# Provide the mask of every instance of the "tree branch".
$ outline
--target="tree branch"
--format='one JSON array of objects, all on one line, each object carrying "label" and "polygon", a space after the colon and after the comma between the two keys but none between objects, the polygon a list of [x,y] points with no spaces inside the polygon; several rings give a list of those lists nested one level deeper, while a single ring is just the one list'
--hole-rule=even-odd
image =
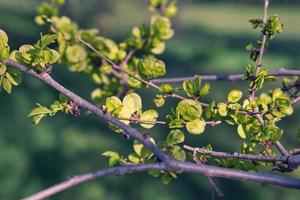
[{"label": "tree branch", "polygon": [[[158,159],[162,163],[154,165],[145,165],[131,166],[131,168],[120,167],[108,169],[105,171],[99,171],[97,176],[93,175],[84,176],[78,179],[66,180],[67,184],[62,183],[54,187],[51,194],[47,193],[47,195],[52,195],[56,193],[55,191],[59,192],[69,188],[82,182],[89,181],[104,176],[116,174],[114,170],[120,170],[119,174],[142,171],[152,170],[153,168],[176,172],[188,172],[199,173],[205,176],[212,177],[220,177],[238,180],[278,185],[285,187],[300,189],[300,180],[298,179],[284,177],[278,176],[247,172],[233,169],[229,169],[205,165],[198,165],[188,162],[182,162],[174,159],[162,151],[154,144],[148,140],[140,133],[136,130],[120,121],[108,113],[104,112],[100,109],[56,82],[48,73],[39,74],[23,65],[16,62],[10,59],[7,59],[2,62],[7,66],[15,68],[28,75],[36,78],[44,82],[69,98],[79,106],[92,112],[106,121],[111,123],[123,130],[131,137],[135,139],[147,147]],[[73,180],[76,183],[72,183]],[[49,191],[50,189],[45,191]]]},{"label": "tree branch", "polygon": [[91,173],[84,174],[77,176],[75,176],[65,181],[55,185],[51,187],[41,191],[28,197],[24,198],[24,200],[39,200],[47,198],[53,195],[82,183],[98,179],[104,177],[114,175],[123,175],[125,174],[139,172],[155,170],[163,170],[166,168],[165,164],[161,163],[157,163],[153,164],[131,165],[120,166],[116,167],[112,167],[101,170]]},{"label": "tree branch", "polygon": [[[136,75],[129,72],[124,69],[116,64],[108,58],[105,56],[103,54],[90,44],[82,39],[78,36],[76,36],[76,39],[86,46],[98,55],[99,58],[103,59],[110,64],[113,68],[114,69],[124,73],[129,76],[145,84],[146,85],[155,89],[159,91],[160,87],[151,81],[148,81],[138,77]],[[172,93],[168,96],[183,100],[186,99],[186,98],[180,95],[173,93]],[[202,102],[200,102],[201,105],[207,107],[210,105]]]},{"label": "tree branch", "polygon": [[[259,57],[257,61],[257,66],[256,73],[257,73],[261,70],[262,60],[265,50],[265,48],[267,40],[267,35],[265,34],[262,35],[262,40],[260,50]],[[268,13],[269,0],[264,0],[264,5],[263,20],[264,25],[267,21]]]},{"label": "tree branch", "polygon": [[[178,83],[182,82],[186,80],[194,80],[197,76],[201,77],[201,80],[208,81],[242,81],[245,74],[237,74],[221,75],[217,75],[214,74],[210,75],[198,75],[182,77],[165,78],[157,79],[153,79],[152,82],[157,84],[172,83]],[[285,76],[300,76],[300,70],[293,70],[282,68],[280,68],[280,69],[272,71],[269,72],[269,75],[280,77]]]},{"label": "tree branch", "polygon": [[274,175],[269,174],[253,173],[242,171],[241,170],[229,169],[218,167],[210,166],[202,164],[203,165],[197,165],[197,164],[178,161],[177,162],[177,167],[179,171],[184,172],[199,173],[209,177],[220,177],[233,179],[237,180],[250,181],[259,183],[263,183],[283,186],[284,187],[295,188],[300,189],[300,180],[298,179],[291,178]]},{"label": "tree branch", "polygon": [[3,64],[13,67],[18,69],[24,73],[39,79],[43,81],[55,89],[69,98],[75,103],[79,106],[92,112],[106,121],[109,122],[123,130],[131,137],[135,139],[144,145],[153,152],[156,157],[162,161],[170,158],[169,157],[158,148],[158,147],[148,140],[141,134],[136,130],[122,122],[108,113],[101,110],[101,109],[82,98],[61,85],[57,82],[47,73],[38,74],[33,70],[27,69],[27,67],[14,61],[10,59],[3,60]]},{"label": "tree branch", "polygon": [[270,156],[258,155],[246,154],[236,153],[238,152],[229,153],[214,151],[209,150],[201,148],[194,148],[187,145],[185,145],[182,147],[188,151],[193,152],[194,152],[205,155],[209,155],[214,157],[227,158],[233,158],[246,160],[259,161],[269,162],[274,163],[279,162],[293,167],[298,166],[300,165],[300,155],[284,156]]}]

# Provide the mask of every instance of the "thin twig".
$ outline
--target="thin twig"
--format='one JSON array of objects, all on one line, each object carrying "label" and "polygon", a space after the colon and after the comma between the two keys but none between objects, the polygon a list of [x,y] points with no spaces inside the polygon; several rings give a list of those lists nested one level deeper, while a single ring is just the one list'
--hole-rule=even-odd
[{"label": "thin twig", "polygon": [[[105,56],[103,54],[90,44],[85,41],[79,37],[77,36],[75,36],[76,38],[77,39],[86,46],[94,52],[101,58],[105,60],[107,62],[116,70],[120,71],[137,80],[145,84],[146,85],[155,89],[158,90],[160,89],[160,87],[151,81],[148,81],[138,77],[134,74],[131,73],[127,71],[121,67],[117,65],[112,61]],[[173,93],[172,92],[169,96],[183,100],[186,99],[186,98],[180,95]],[[202,106],[208,106],[210,105],[202,102],[200,102]]]},{"label": "thin twig", "polygon": [[[262,39],[259,56],[258,58],[257,65],[256,73],[258,73],[261,69],[262,61],[265,50],[265,48],[267,40],[267,36],[268,35],[264,34],[262,36],[263,38]],[[268,16],[268,12],[269,0],[264,0],[264,5],[263,20],[264,25],[267,21]]]},{"label": "thin twig", "polygon": [[122,175],[130,173],[134,173],[138,172],[154,170],[163,170],[167,167],[162,163],[158,163],[154,164],[131,165],[121,166],[108,168],[91,173],[84,174],[77,176],[75,176],[65,181],[55,185],[51,187],[41,191],[31,196],[24,198],[24,200],[39,200],[47,198],[53,195],[82,183],[98,179],[106,176],[117,175]]},{"label": "thin twig", "polygon": [[289,151],[289,152],[291,155],[300,154],[300,148],[296,148]]},{"label": "thin twig", "polygon": [[288,157],[286,156],[279,156],[273,157],[260,155],[244,154],[239,153],[235,152],[228,152],[230,153],[223,152],[213,151],[201,148],[194,148],[187,145],[184,145],[183,148],[188,151],[192,152],[196,152],[200,154],[223,158],[232,158],[248,160],[257,161],[272,162],[270,163],[277,162],[282,162],[287,163],[288,159]]},{"label": "thin twig", "polygon": [[160,121],[156,120],[155,121],[147,120],[136,119],[124,118],[118,117],[117,119],[121,120],[128,121],[136,123],[147,124],[151,125],[158,124],[168,124],[164,121]]},{"label": "thin twig", "polygon": [[[267,34],[265,33],[262,34],[262,39],[260,48],[259,52],[259,56],[256,63],[256,71],[254,75],[255,75],[260,72],[262,65],[262,61],[266,47],[267,39]],[[288,151],[285,148],[280,142],[281,141],[276,141],[275,144],[276,148],[280,151],[282,155],[287,156],[289,155]],[[268,12],[269,0],[264,0],[263,22],[265,24],[267,21],[268,16]],[[249,96],[248,98],[249,102],[250,102],[254,101],[255,98],[256,86],[255,84],[249,91]],[[256,117],[262,126],[264,126],[264,120],[261,114],[255,114],[254,116]],[[253,108],[253,112],[258,112],[259,110],[258,106],[256,106]]]},{"label": "thin twig", "polygon": [[294,104],[298,104],[296,103],[300,102],[300,96],[296,97],[298,98],[293,99],[291,103]]},{"label": "thin twig", "polygon": [[[198,77],[199,77],[204,81],[241,81],[245,80],[242,78],[246,75],[244,74],[237,74],[221,75],[217,75],[211,74],[213,75],[198,75],[183,77],[162,78],[160,79],[153,79],[152,82],[157,84],[174,83],[179,83],[188,80],[193,80]],[[276,76],[276,77],[289,76],[300,76],[300,70],[293,70],[282,68],[280,68],[280,69],[272,71],[269,72],[269,75]]]},{"label": "thin twig", "polygon": [[183,148],[188,151],[193,152],[193,156],[194,158],[196,153],[205,155],[209,155],[214,157],[225,158],[232,158],[246,160],[256,161],[260,161],[274,163],[279,162],[285,164],[287,164],[289,168],[294,169],[296,169],[300,164],[300,155],[282,156],[267,156],[261,155],[245,154],[234,152],[228,152],[230,153],[215,151],[209,150],[201,148],[194,148],[187,145],[183,145]]}]

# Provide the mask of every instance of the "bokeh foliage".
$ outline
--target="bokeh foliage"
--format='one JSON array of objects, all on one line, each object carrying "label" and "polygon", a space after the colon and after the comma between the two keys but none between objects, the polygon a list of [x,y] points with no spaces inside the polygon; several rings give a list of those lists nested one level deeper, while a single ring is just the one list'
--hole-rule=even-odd
[{"label": "bokeh foliage", "polygon": [[[30,120],[26,118],[26,114],[31,110],[33,101],[40,102],[49,105],[57,94],[38,81],[25,77],[23,86],[15,89],[14,98],[10,98],[5,94],[1,92],[0,117],[0,148],[2,153],[0,160],[0,190],[0,199],[17,199],[48,186],[75,174],[96,170],[106,165],[106,161],[101,157],[100,153],[113,147],[117,150],[127,152],[130,146],[117,135],[111,134],[103,122],[91,116],[82,116],[78,118],[61,115],[56,120],[51,119],[47,120],[37,128],[30,124]],[[175,19],[175,27],[176,35],[167,48],[166,54],[161,57],[166,61],[169,76],[184,75],[190,75],[194,73],[233,72],[241,72],[248,60],[248,54],[244,49],[247,42],[255,40],[256,36],[251,30],[247,20],[253,17],[261,15],[261,5],[239,5],[238,10],[236,5],[222,3],[218,4],[205,4],[198,0],[196,4],[181,2],[179,14]],[[210,198],[208,181],[204,177],[183,175],[181,179],[166,187],[162,185],[159,180],[151,179],[146,175],[129,175],[122,177],[114,177],[77,187],[52,199],[154,199],[187,199]],[[117,40],[124,39],[132,26],[146,21],[146,1],[123,1],[119,0],[107,1],[88,1],[83,4],[79,1],[69,0],[62,11],[70,15],[84,27],[98,26],[104,34]],[[277,7],[271,7],[271,11],[282,15],[285,31],[278,40],[273,41],[266,57],[266,65],[272,68],[300,66],[300,62],[297,57],[300,52],[300,38],[296,38],[299,28],[295,19],[299,18],[298,10],[286,4]],[[25,42],[37,40],[36,36],[43,30],[34,25],[33,19],[35,6],[38,1],[28,0],[24,1],[0,0],[0,17],[6,20],[1,20],[0,27],[7,31],[12,41],[12,46],[16,47]],[[260,185],[242,184],[232,181],[220,181],[219,185],[225,194],[225,198],[236,199],[242,195],[245,199],[249,198],[295,199],[296,191],[268,187],[263,190]],[[190,143],[200,146],[209,142],[217,146],[224,151],[240,149],[236,142],[241,140],[230,126],[210,130],[199,139],[196,135]],[[65,85],[84,96],[88,97],[93,85],[82,76],[68,73],[65,66],[55,66],[54,77]],[[296,123],[297,117],[286,119],[282,125],[292,131],[284,142],[289,146],[300,144],[295,139],[295,133],[298,127]],[[224,91],[229,92],[232,84],[215,83],[211,85],[215,91],[214,98],[221,100],[224,95]],[[164,128],[155,128],[156,136],[166,137],[167,133]],[[300,113],[296,111],[295,116]]]}]

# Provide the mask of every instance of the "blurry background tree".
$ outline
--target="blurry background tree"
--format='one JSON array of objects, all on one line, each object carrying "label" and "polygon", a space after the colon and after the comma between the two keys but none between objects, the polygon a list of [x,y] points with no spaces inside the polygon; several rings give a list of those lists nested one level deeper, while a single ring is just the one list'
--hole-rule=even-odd
[{"label": "blurry background tree", "polygon": [[[128,152],[130,147],[115,134],[111,134],[104,122],[93,116],[82,116],[78,118],[58,115],[55,120],[50,118],[36,128],[30,124],[30,119],[25,118],[33,106],[32,99],[44,104],[49,104],[58,94],[42,83],[31,78],[25,78],[23,86],[15,88],[13,98],[1,92],[0,115],[0,199],[17,199],[26,196],[66,178],[71,175],[96,170],[106,165],[106,160],[99,155],[113,146],[119,151]],[[187,75],[220,72],[245,72],[244,67],[248,61],[248,52],[244,51],[246,43],[257,40],[257,32],[251,30],[250,25],[247,21],[254,16],[261,16],[261,1],[245,1],[241,0],[223,1],[190,1],[179,1],[179,12],[174,21],[174,28],[177,35],[168,44],[162,59],[166,62],[169,76]],[[167,186],[162,185],[159,180],[150,178],[145,173],[120,177],[111,177],[79,186],[57,195],[51,199],[108,199],[112,200],[123,199],[155,199],[159,200],[194,199],[207,199],[211,197],[209,184],[206,178],[187,174],[181,175],[180,181],[175,181]],[[118,41],[125,38],[130,31],[132,26],[146,21],[148,17],[146,13],[147,1],[133,0],[129,1],[119,0],[102,1],[92,0],[86,1],[68,0],[63,8],[62,12],[78,22],[82,28],[98,27],[101,33]],[[282,67],[295,68],[300,65],[299,55],[300,51],[300,10],[296,0],[274,0],[270,14],[280,14],[285,28],[279,39],[272,42],[265,59],[265,66],[275,69]],[[0,0],[0,27],[6,30],[9,36],[12,49],[18,48],[21,44],[35,42],[39,33],[45,31],[34,24],[35,8],[39,1],[35,0]],[[225,195],[225,199],[296,199],[299,191],[271,186],[261,189],[261,185],[249,183],[243,183],[227,180],[220,180],[220,187]],[[228,149],[238,151],[240,139],[236,134],[230,134],[235,131],[233,127],[226,125],[209,130],[201,137],[194,136],[189,143],[199,146],[210,143],[216,146],[221,150]],[[84,97],[88,98],[93,87],[84,77],[77,74],[70,74],[64,66],[55,66],[54,76]],[[292,133],[285,136],[283,142],[289,147],[299,145],[295,134],[300,127],[297,123],[297,117],[284,119],[280,125],[284,128],[288,128]],[[211,84],[214,89],[213,99],[220,100],[224,95],[224,91],[228,92],[236,82],[225,85],[221,82],[216,82]],[[154,128],[158,132],[167,134],[167,128]],[[293,176],[300,177],[299,169],[293,172]],[[294,116],[300,116],[299,108],[296,109]],[[237,87],[246,89],[247,84],[241,84]]]}]

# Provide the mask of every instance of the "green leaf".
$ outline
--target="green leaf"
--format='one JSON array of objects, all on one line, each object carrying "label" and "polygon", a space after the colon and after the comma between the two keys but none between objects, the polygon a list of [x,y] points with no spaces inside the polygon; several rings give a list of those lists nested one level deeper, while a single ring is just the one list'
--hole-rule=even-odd
[{"label": "green leaf", "polygon": [[159,177],[161,173],[161,170],[152,170],[148,172],[149,175],[153,177]]},{"label": "green leaf", "polygon": [[[148,129],[152,128],[155,124],[157,117],[158,119],[158,115],[157,111],[153,110],[148,110],[144,112],[143,112],[141,116],[140,115],[140,119],[142,122],[139,124],[143,127]],[[148,122],[148,123],[143,123],[143,121]],[[154,123],[153,124],[149,124],[149,121],[150,123]]]},{"label": "green leaf", "polygon": [[8,45],[6,44],[4,44],[0,43],[0,61],[2,61],[9,57],[10,49]]},{"label": "green leaf", "polygon": [[181,130],[177,129],[175,130],[170,131],[170,132],[167,137],[167,144],[169,145],[173,145],[183,143],[185,139],[184,133]]},{"label": "green leaf", "polygon": [[[140,114],[141,112],[142,107],[142,103],[141,99],[139,95],[135,93],[132,93],[125,96],[122,102],[123,106],[121,110],[118,114],[118,117],[123,118],[130,119],[132,115],[133,114],[135,113]],[[129,124],[129,121],[127,120],[120,120],[124,123]]]},{"label": "green leaf", "polygon": [[59,54],[56,50],[50,49],[49,52],[49,57],[48,62],[52,64],[57,62],[59,58]]},{"label": "green leaf", "polygon": [[16,60],[21,63],[26,64],[30,64],[33,58],[32,59],[32,54],[30,52],[35,48],[31,45],[23,45],[18,49],[20,50],[16,52],[15,55]]},{"label": "green leaf", "polygon": [[283,90],[282,92],[281,88],[277,88],[273,90],[272,96],[272,100],[275,101],[275,100],[283,95]]},{"label": "green leaf", "polygon": [[9,94],[11,94],[12,86],[12,85],[9,81],[8,79],[4,78],[2,80],[2,86],[5,91]]},{"label": "green leaf", "polygon": [[[52,116],[58,111],[53,111],[39,104],[37,104],[37,107],[32,110],[29,114],[28,117],[32,117],[32,119],[33,123],[37,125],[38,124],[39,124],[42,119],[48,115],[51,116]],[[52,104],[51,106],[55,109]]]},{"label": "green leaf", "polygon": [[229,92],[228,97],[228,101],[234,103],[238,102],[241,98],[242,98],[243,94],[240,90],[233,90]]},{"label": "green leaf", "polygon": [[37,125],[38,123],[39,125],[40,121],[47,115],[36,115],[34,116],[33,116],[32,120],[33,124]]},{"label": "green leaf", "polygon": [[15,80],[13,76],[10,75],[10,73],[6,73],[6,77],[12,85],[13,85],[17,86],[18,84],[17,80]]},{"label": "green leaf", "polygon": [[172,85],[168,84],[164,84],[160,86],[159,91],[159,92],[163,93],[167,93],[172,92],[174,88],[173,87]]},{"label": "green leaf", "polygon": [[169,3],[166,8],[165,7],[164,13],[167,17],[171,17],[175,15],[176,15],[177,12],[176,1],[171,1],[174,3]]},{"label": "green leaf", "polygon": [[171,121],[170,120],[169,127],[170,128],[182,128],[184,124],[184,121],[181,119],[175,119]]},{"label": "green leaf", "polygon": [[227,104],[223,103],[218,103],[217,105],[217,109],[220,116],[224,117],[227,116]]},{"label": "green leaf", "polygon": [[180,115],[181,115],[184,120],[188,121],[192,121],[192,120],[200,118],[202,114],[202,108],[200,103],[196,101],[190,99],[187,99],[180,101],[176,108],[176,112]]},{"label": "green leaf", "polygon": [[242,125],[240,125],[242,124],[238,125],[237,130],[239,136],[244,139],[246,138],[246,134]]},{"label": "green leaf", "polygon": [[184,81],[183,84],[183,88],[186,93],[189,97],[193,97],[194,91],[193,85],[192,81],[188,80],[186,81]]},{"label": "green leaf", "polygon": [[270,139],[274,142],[278,141],[281,137],[283,133],[282,129],[281,129],[278,127],[274,125],[268,125],[264,128],[263,133],[263,134],[266,140]]},{"label": "green leaf", "polygon": [[5,31],[1,29],[0,30],[0,44],[3,44],[3,46],[6,46],[8,42],[8,37]]},{"label": "green leaf", "polygon": [[39,5],[38,5],[37,9],[37,13],[40,15],[53,16],[57,15],[57,8],[55,6],[48,3],[43,3]]},{"label": "green leaf", "polygon": [[150,7],[155,9],[161,7],[162,5],[164,0],[149,0],[149,5]]},{"label": "green leaf", "polygon": [[6,66],[1,63],[0,64],[0,76],[1,76],[5,73],[7,68],[6,67]]},{"label": "green leaf", "polygon": [[94,100],[99,100],[100,101],[102,99],[103,95],[103,93],[101,89],[100,88],[96,88],[92,91],[91,96],[91,98]]},{"label": "green leaf", "polygon": [[171,149],[171,153],[174,158],[181,161],[185,161],[186,159],[186,154],[184,150],[179,146],[176,145]]},{"label": "green leaf", "polygon": [[165,42],[159,42],[159,43],[155,45],[155,47],[151,49],[151,52],[154,54],[160,54],[164,52],[165,48]]},{"label": "green leaf", "polygon": [[[142,86],[142,82],[141,82],[135,78],[131,77],[128,77],[128,85],[132,88],[140,88]],[[137,74],[136,77],[139,77]]]},{"label": "green leaf", "polygon": [[132,93],[127,95],[126,95],[123,100],[122,102],[124,107],[128,108],[129,109],[131,113],[138,112],[136,113],[140,113],[142,108],[142,101],[140,96],[136,93]]},{"label": "green leaf", "polygon": [[39,39],[36,45],[41,49],[44,49],[49,45],[52,43],[54,43],[57,37],[56,34],[47,34],[43,36],[41,36],[40,41]]},{"label": "green leaf", "polygon": [[210,88],[210,84],[209,83],[205,83],[203,87],[201,89],[199,95],[202,96],[207,96],[205,95],[209,94]]},{"label": "green leaf", "polygon": [[262,19],[252,19],[248,21],[253,25],[251,26],[255,29],[259,27],[263,27],[264,24]]},{"label": "green leaf", "polygon": [[73,63],[77,63],[86,59],[87,55],[87,53],[83,47],[79,45],[71,45],[73,46],[68,46],[66,52],[66,57],[69,62]]},{"label": "green leaf", "polygon": [[135,154],[129,154],[128,156],[128,160],[133,163],[135,164],[139,164],[140,162],[140,158]]},{"label": "green leaf", "polygon": [[[140,97],[139,95],[135,93],[132,93],[125,96],[122,102],[123,106],[121,110],[118,114],[118,117],[128,119],[130,119],[132,114],[136,113],[139,114],[141,113],[142,106],[142,102]],[[120,120],[124,123],[129,124],[129,121],[127,120]]]},{"label": "green leaf", "polygon": [[165,99],[163,95],[156,95],[155,99],[153,100],[154,104],[158,107],[162,107],[164,105],[165,101]]},{"label": "green leaf", "polygon": [[[133,147],[136,154],[141,157],[148,159],[152,157],[153,153],[149,150],[142,144],[135,140],[133,144]],[[148,140],[154,144],[155,144],[155,140],[151,137],[150,136]]]},{"label": "green leaf", "polygon": [[186,92],[189,97],[198,97],[199,93],[200,95],[200,90],[201,80],[199,76],[197,76],[193,81],[191,80],[187,80],[183,82],[183,88],[185,92]]},{"label": "green leaf", "polygon": [[12,78],[13,78],[16,84],[19,85],[22,81],[22,73],[18,70],[13,68],[9,68],[7,71],[11,77]]},{"label": "green leaf", "polygon": [[202,134],[205,130],[206,122],[204,120],[198,119],[196,119],[192,121],[186,123],[186,127],[189,132],[189,133],[194,134]]},{"label": "green leaf", "polygon": [[151,19],[151,27],[156,37],[157,37],[160,39],[165,40],[169,39],[174,35],[174,31],[171,28],[171,22],[169,18],[160,16],[158,15],[154,15]]},{"label": "green leaf", "polygon": [[120,158],[120,156],[118,152],[111,151],[107,151],[103,153],[102,152],[102,156],[108,157],[109,159],[109,166],[113,166],[119,162]]},{"label": "green leaf", "polygon": [[161,179],[163,184],[166,185],[167,185],[171,182],[172,178],[168,173],[165,173],[162,177]]},{"label": "green leaf", "polygon": [[118,97],[114,96],[110,97],[108,97],[105,102],[105,106],[108,112],[114,115],[118,115],[121,110],[123,106],[121,101]]},{"label": "green leaf", "polygon": [[140,60],[138,66],[139,72],[145,76],[146,78],[151,79],[163,76],[166,73],[165,64],[163,61],[153,58],[152,59],[149,58]]},{"label": "green leaf", "polygon": [[46,107],[42,106],[38,104],[38,107],[34,108],[28,115],[28,117],[31,117],[37,115],[42,115],[51,113],[52,111]]},{"label": "green leaf", "polygon": [[58,5],[63,5],[65,2],[65,0],[54,0],[54,3]]},{"label": "green leaf", "polygon": [[265,25],[264,30],[263,28],[263,33],[267,35],[270,39],[273,39],[274,38],[276,34],[281,33],[283,29],[283,25],[280,21],[280,17],[277,15],[275,15],[270,17]]}]

